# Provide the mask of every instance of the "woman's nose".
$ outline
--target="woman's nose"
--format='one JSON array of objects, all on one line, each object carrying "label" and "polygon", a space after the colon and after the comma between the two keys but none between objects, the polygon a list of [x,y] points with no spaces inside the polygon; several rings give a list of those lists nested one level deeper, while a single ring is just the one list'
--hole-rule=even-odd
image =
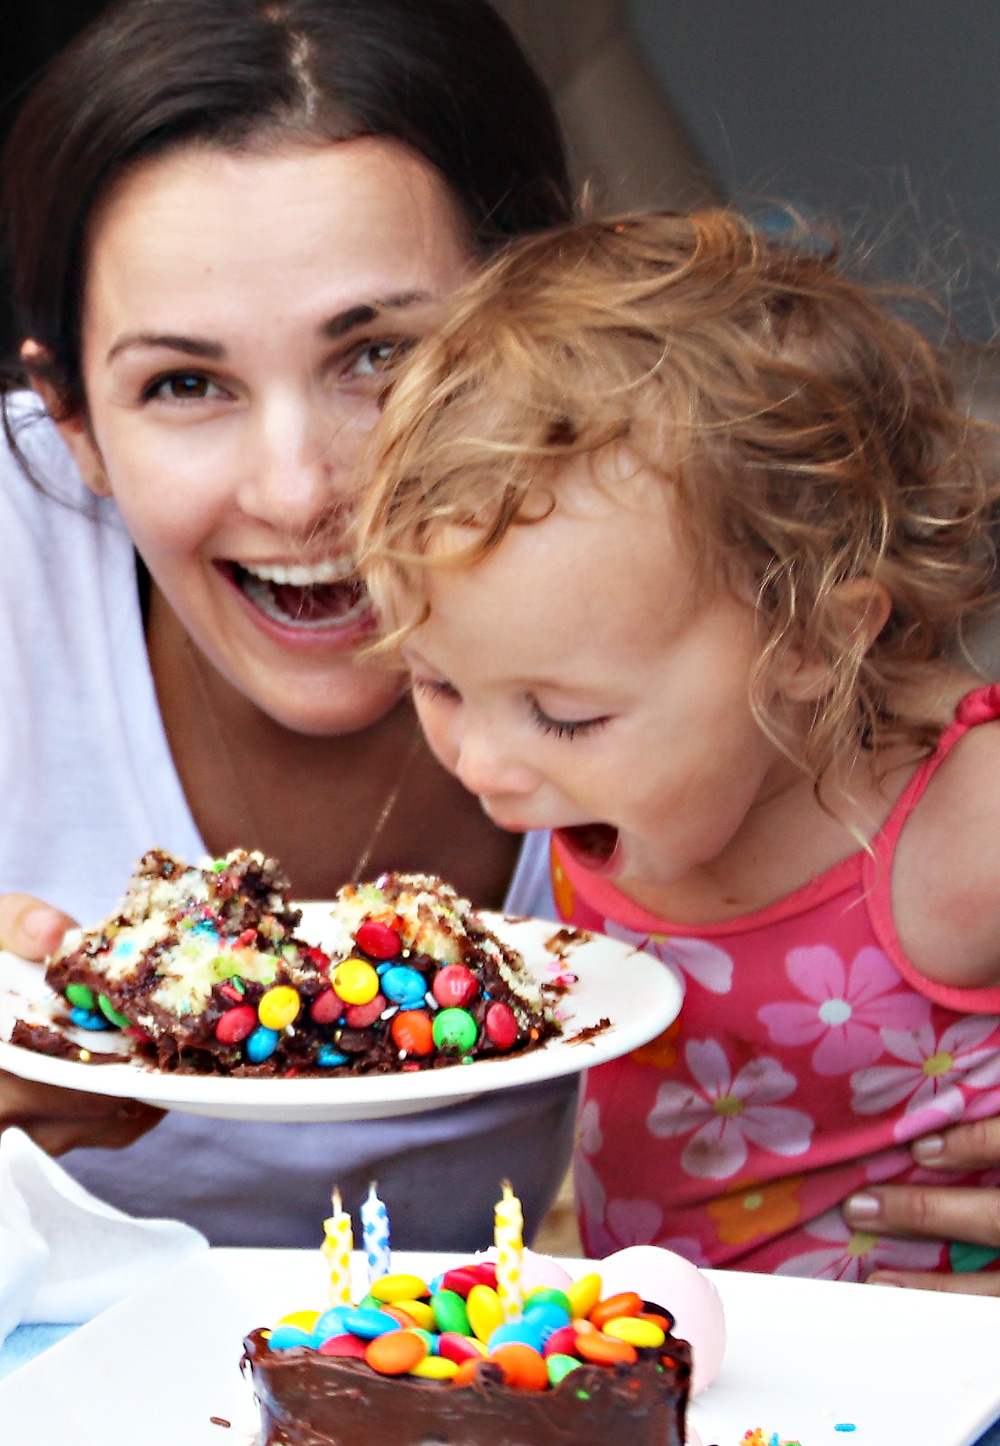
[{"label": "woman's nose", "polygon": [[288,400],[260,408],[256,426],[250,429],[239,499],[243,512],[288,534],[305,535],[353,504],[355,471],[360,440],[350,422],[335,417],[318,406]]}]

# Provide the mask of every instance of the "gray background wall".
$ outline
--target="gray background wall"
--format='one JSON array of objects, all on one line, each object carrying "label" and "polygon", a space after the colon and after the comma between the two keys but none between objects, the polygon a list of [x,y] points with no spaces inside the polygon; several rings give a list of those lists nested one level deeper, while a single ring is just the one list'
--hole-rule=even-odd
[{"label": "gray background wall", "polygon": [[878,243],[883,269],[897,280],[928,279],[948,289],[955,318],[975,340],[990,338],[1000,306],[1000,0],[628,0],[635,35],[722,184],[735,200],[761,208],[772,197],[801,204]]}]

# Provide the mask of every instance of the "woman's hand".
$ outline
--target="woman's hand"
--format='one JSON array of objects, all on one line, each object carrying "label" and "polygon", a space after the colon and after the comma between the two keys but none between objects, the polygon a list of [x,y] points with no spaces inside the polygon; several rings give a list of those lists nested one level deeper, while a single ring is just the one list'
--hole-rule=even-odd
[{"label": "woman's hand", "polygon": [[[18,1125],[45,1151],[54,1156],[78,1147],[123,1148],[157,1124],[163,1113],[139,1102],[65,1089],[26,1081],[0,1071],[0,1130]],[[54,949],[74,920],[28,895],[0,895],[0,946],[31,960],[41,961]]]},{"label": "woman's hand", "polygon": [[[852,1228],[907,1238],[929,1238],[958,1241],[1000,1251],[1000,1188],[921,1184],[873,1185],[849,1198],[842,1211]],[[924,1168],[957,1171],[1000,1167],[1000,1118],[955,1125],[939,1134],[922,1137],[911,1146],[914,1159]],[[1000,1296],[1000,1270],[950,1274],[916,1271],[879,1270],[871,1274],[869,1282],[925,1289]]]}]

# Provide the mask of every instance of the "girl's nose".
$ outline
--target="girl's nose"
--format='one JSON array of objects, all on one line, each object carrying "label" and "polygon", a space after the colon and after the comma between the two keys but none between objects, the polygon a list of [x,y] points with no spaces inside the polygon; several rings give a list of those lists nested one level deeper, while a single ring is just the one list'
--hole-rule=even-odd
[{"label": "girl's nose", "polygon": [[349,422],[341,421],[320,407],[285,398],[260,409],[256,426],[250,429],[239,499],[243,512],[291,536],[305,536],[353,504],[356,466],[360,439]]},{"label": "girl's nose", "polygon": [[460,729],[455,755],[455,773],[468,790],[484,798],[524,798],[533,793],[539,782],[537,774],[519,759],[514,752],[504,741],[501,730],[491,727],[466,726]]}]

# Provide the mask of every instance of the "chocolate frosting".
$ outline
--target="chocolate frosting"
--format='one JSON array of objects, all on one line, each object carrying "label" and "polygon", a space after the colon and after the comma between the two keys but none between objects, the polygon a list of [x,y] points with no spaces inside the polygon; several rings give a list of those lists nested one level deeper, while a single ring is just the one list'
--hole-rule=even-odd
[{"label": "chocolate frosting", "polygon": [[358,1359],[322,1356],[306,1347],[272,1352],[261,1329],[253,1331],[244,1341],[243,1369],[251,1371],[267,1446],[462,1446],[683,1446],[691,1354],[688,1343],[669,1336],[665,1346],[634,1365],[581,1365],[554,1388],[538,1392],[504,1386],[498,1367],[484,1364],[473,1385],[457,1388],[445,1383],[379,1375]]}]

